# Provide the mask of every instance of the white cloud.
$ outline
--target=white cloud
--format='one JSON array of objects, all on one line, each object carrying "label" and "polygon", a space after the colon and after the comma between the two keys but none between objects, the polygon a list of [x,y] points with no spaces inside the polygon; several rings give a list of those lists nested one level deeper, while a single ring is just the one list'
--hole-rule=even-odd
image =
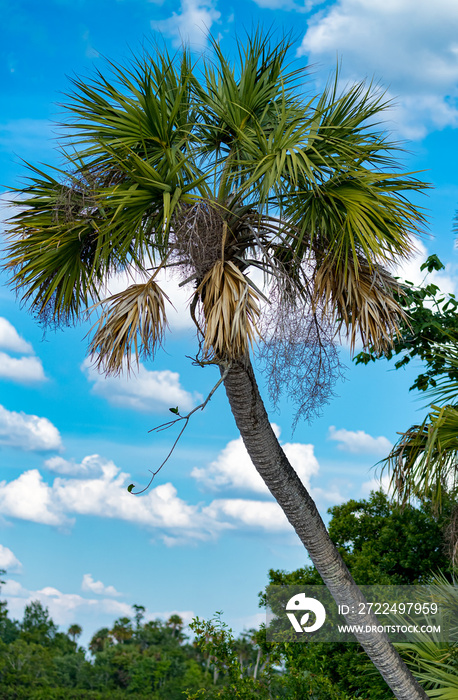
[{"label": "white cloud", "polygon": [[41,382],[46,380],[41,360],[35,356],[27,357],[14,358],[5,353],[0,352],[0,378],[2,378],[21,383],[26,383]]},{"label": "white cloud", "polygon": [[183,534],[189,539],[205,539],[211,536],[213,524],[199,512],[199,507],[187,503],[178,497],[176,488],[170,483],[161,484],[139,497],[127,492],[128,475],[121,472],[112,462],[108,462],[103,469],[103,474],[99,479],[77,480],[56,478],[53,487],[53,493],[56,500],[65,512],[86,515],[96,515],[100,517],[115,518],[141,525],[162,529],[171,534]]},{"label": "white cloud", "polygon": [[19,334],[12,324],[4,317],[0,317],[0,347],[4,349],[19,353],[32,354],[33,350],[31,344],[24,340]]},{"label": "white cloud", "polygon": [[108,463],[106,459],[96,454],[84,457],[80,464],[72,460],[67,460],[59,456],[54,456],[46,460],[44,464],[48,470],[58,474],[76,477],[93,476],[98,475],[103,473],[103,466]]},{"label": "white cloud", "polygon": [[172,38],[174,46],[181,46],[182,43],[188,43],[192,49],[201,50],[207,46],[207,37],[214,22],[218,22],[222,14],[216,8],[216,2],[213,0],[181,0],[179,13],[173,12],[171,17],[163,20],[155,21],[151,22],[152,29]]},{"label": "white cloud", "polygon": [[154,371],[147,370],[141,363],[139,369],[128,376],[124,375],[117,377],[107,377],[99,373],[91,364],[90,360],[86,359],[81,367],[89,381],[93,382],[92,392],[105,398],[113,405],[145,412],[160,413],[174,406],[179,406],[180,411],[188,411],[202,398],[200,394],[188,392],[181,387],[179,374],[170,370]]},{"label": "white cloud", "polygon": [[0,544],[0,569],[6,569],[9,573],[14,572],[20,572],[22,569],[22,564],[8,547]]},{"label": "white cloud", "polygon": [[0,405],[0,445],[6,445],[19,448],[28,451],[39,451],[58,450],[62,449],[61,437],[56,427],[46,418],[19,412],[9,411]]},{"label": "white cloud", "polygon": [[[138,525],[153,528],[166,538],[178,538],[182,541],[203,540],[212,538],[229,526],[225,522],[214,522],[198,505],[192,505],[178,497],[176,488],[170,483],[161,484],[139,497],[126,491],[131,480],[128,474],[122,472],[113,462],[99,458],[101,473],[97,478],[56,478],[50,486],[36,469],[27,471],[11,482],[0,482],[0,515],[66,528],[73,523],[75,515],[86,515],[123,520]],[[175,542],[164,539],[167,545]]]},{"label": "white cloud", "polygon": [[361,494],[365,497],[369,496],[371,491],[377,491],[381,489],[387,494],[392,494],[390,487],[391,478],[389,474],[384,474],[379,478],[375,477],[365,482],[361,486]]},{"label": "white cloud", "polygon": [[425,270],[421,271],[420,268],[430,254],[424,244],[419,240],[415,242],[416,250],[415,254],[407,260],[402,262],[394,269],[393,274],[403,280],[407,280],[418,286],[422,285],[426,282],[436,284],[442,292],[458,294],[458,277],[454,274],[450,265],[446,265],[445,271],[434,271],[429,273]]},{"label": "white cloud", "polygon": [[[221,451],[216,460],[206,467],[193,469],[191,475],[207,487],[213,490],[232,488],[242,490],[253,491],[259,493],[269,493],[262,479],[254,467],[243,443],[242,437],[229,442],[225,448]],[[318,474],[319,465],[314,453],[314,448],[312,444],[292,443],[287,443],[282,445],[286,455],[306,487],[310,489],[310,478]],[[280,434],[279,427],[273,424],[274,430],[278,438]]]},{"label": "white cloud", "polygon": [[122,595],[112,585],[106,586],[100,581],[94,581],[94,580],[91,574],[84,574],[81,587],[82,590],[94,593],[98,595],[106,595],[112,597],[116,597]]},{"label": "white cloud", "polygon": [[458,112],[456,104],[458,96],[458,4],[453,0],[437,0],[433,4],[427,0],[339,0],[311,17],[299,53],[306,54],[310,63],[323,62],[335,67],[337,53],[342,59],[342,78],[356,80],[366,77],[382,81],[398,104],[392,115],[398,123],[398,127],[410,138],[421,138],[428,130],[458,125]]},{"label": "white cloud", "polygon": [[[216,499],[207,505],[202,503],[192,504],[180,498],[173,483],[160,484],[140,496],[129,493],[126,488],[131,481],[130,475],[122,472],[113,462],[96,455],[83,459],[80,465],[58,458],[47,460],[46,465],[70,476],[56,478],[48,485],[37,470],[29,470],[13,481],[0,483],[0,515],[66,528],[72,525],[77,515],[83,515],[122,520],[138,526],[150,528],[168,546],[186,545],[215,538],[223,532],[238,529],[252,529],[276,532],[291,529],[279,506],[256,480],[248,481],[248,489],[270,496],[268,500],[242,499]],[[310,475],[317,472],[318,466],[309,445],[285,444],[285,450],[307,486]],[[105,595],[115,595],[114,590],[86,574],[84,578],[84,589]],[[321,501],[336,502],[334,491],[312,490]],[[214,488],[214,478],[221,476],[221,472],[207,474],[208,483]],[[241,474],[239,483],[236,479],[231,484],[247,489],[247,482],[242,483]],[[87,468],[86,474],[81,471],[84,464]],[[218,480],[217,489],[222,485]]]},{"label": "white cloud", "polygon": [[[15,581],[8,579],[2,589],[2,598],[6,598],[10,616],[17,619],[22,619],[25,606],[36,600],[40,601],[44,607],[48,607],[50,616],[56,624],[66,626],[80,620],[86,619],[90,627],[90,620],[100,628],[105,622],[103,616],[109,616],[112,622],[113,618],[123,616],[132,617],[132,608],[130,604],[107,597],[90,598],[73,593],[65,593],[52,586],[46,586],[38,590],[28,590]],[[178,614],[187,625],[195,616],[194,611],[184,610],[172,610],[168,611],[152,612],[146,611],[145,620],[167,619],[173,614]]]},{"label": "white cloud", "polygon": [[79,594],[65,593],[49,585],[39,590],[32,591],[25,589],[14,581],[8,580],[2,591],[8,603],[8,609],[11,616],[18,618],[22,617],[25,606],[36,600],[40,601],[44,607],[48,607],[51,618],[59,625],[67,625],[75,622],[75,617],[86,614],[97,615],[97,616],[105,614],[112,616],[132,616],[132,609],[129,604],[109,598],[85,598]]},{"label": "white cloud", "polygon": [[55,495],[52,488],[44,482],[38,470],[34,469],[25,472],[16,479],[8,483],[4,481],[0,483],[0,514],[5,517],[12,517],[24,520],[55,526],[63,526],[69,523],[55,499]]},{"label": "white cloud", "polygon": [[276,502],[241,499],[217,499],[204,509],[205,513],[216,520],[224,518],[235,526],[242,526],[252,528],[260,528],[267,531],[288,531],[292,528],[280,507]]},{"label": "white cloud", "polygon": [[335,426],[330,426],[328,438],[338,442],[338,449],[356,454],[361,454],[365,453],[387,455],[391,449],[392,443],[385,437],[381,436],[377,437],[373,437],[362,430],[354,431],[343,429],[336,429]]}]

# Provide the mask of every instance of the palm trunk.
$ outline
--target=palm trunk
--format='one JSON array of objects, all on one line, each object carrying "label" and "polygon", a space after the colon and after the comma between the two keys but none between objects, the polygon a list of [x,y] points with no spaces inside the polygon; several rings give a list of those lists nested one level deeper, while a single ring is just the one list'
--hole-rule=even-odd
[{"label": "palm trunk", "polygon": [[[224,382],[232,412],[246,448],[254,465],[306,548],[312,561],[337,604],[348,605],[350,610],[359,610],[358,604],[366,600],[352,578],[338,551],[330,539],[326,528],[313,500],[286,457],[272,429],[259,391],[251,364],[235,363],[229,370]],[[428,696],[414,678],[385,634],[360,632],[355,636],[398,700],[428,700]],[[363,616],[350,613],[344,617],[349,625],[379,625],[376,615]]]}]

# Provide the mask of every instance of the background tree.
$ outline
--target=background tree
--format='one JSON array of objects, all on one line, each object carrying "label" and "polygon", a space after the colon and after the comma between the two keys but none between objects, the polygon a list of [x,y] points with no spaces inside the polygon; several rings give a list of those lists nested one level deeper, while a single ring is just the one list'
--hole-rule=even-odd
[{"label": "background tree", "polygon": [[[7,602],[5,601],[0,601],[0,640],[4,642],[9,643],[15,639],[16,639],[19,633],[18,623],[10,619],[8,615]],[[0,569],[0,590],[1,592],[1,587],[5,582],[1,579],[6,573],[6,569]]]},{"label": "background tree", "polygon": [[21,638],[28,642],[33,642],[45,645],[50,645],[55,637],[57,631],[57,627],[51,618],[47,607],[44,607],[40,601],[33,601],[25,606],[23,620],[20,627],[21,631]]},{"label": "background tree", "polygon": [[[391,360],[401,355],[394,365],[397,370],[404,367],[416,358],[422,360],[423,368],[410,389],[423,391],[431,403],[423,421],[405,430],[383,464],[392,474],[391,486],[402,502],[406,502],[412,497],[430,497],[440,507],[443,492],[454,491],[458,485],[458,479],[456,439],[458,435],[458,302],[453,294],[444,294],[437,285],[428,283],[416,288],[411,282],[405,282],[399,300],[409,317],[401,322],[398,335],[393,338],[393,349],[386,349],[381,353],[372,348],[356,355],[356,363],[366,363],[384,358]],[[449,544],[456,563],[458,559],[458,509],[450,514]],[[445,267],[436,255],[431,255],[420,268],[428,272],[441,270]]]},{"label": "background tree", "polygon": [[142,620],[143,620],[146,610],[145,606],[134,604],[132,607],[134,611],[134,617],[136,625],[136,631],[140,628]]},{"label": "background tree", "polygon": [[[128,68],[113,66],[111,80],[99,74],[91,81],[74,79],[63,156],[66,168],[45,172],[32,166],[29,185],[20,190],[24,206],[14,218],[6,266],[23,300],[41,319],[58,325],[73,322],[86,313],[110,275],[132,267],[145,273],[146,280],[106,300],[89,348],[100,369],[116,374],[135,357],[153,357],[166,327],[166,297],[155,279],[159,268],[173,265],[194,288],[190,311],[200,339],[196,363],[218,366],[233,414],[252,462],[292,524],[336,601],[355,606],[362,598],[328,535],[315,504],[288,461],[272,429],[255,380],[248,351],[260,328],[267,339],[263,356],[272,371],[270,386],[275,399],[279,394],[278,368],[287,366],[286,388],[297,401],[298,417],[312,417],[329,397],[336,369],[335,322],[353,346],[359,334],[364,345],[382,350],[397,329],[404,312],[394,295],[399,286],[386,268],[412,252],[411,236],[424,221],[421,212],[404,196],[410,191],[422,191],[425,185],[399,169],[392,154],[399,148],[375,127],[386,104],[361,83],[338,95],[337,76],[317,98],[304,97],[302,81],[306,68],[287,66],[288,40],[275,44],[260,32],[237,46],[238,65],[229,63],[214,40],[212,57],[194,68],[186,51],[172,60],[164,51],[159,57],[144,55]],[[425,697],[385,637],[363,632],[361,643],[400,700]],[[265,288],[261,293],[248,274],[258,268],[265,274]],[[261,319],[260,297],[267,298],[271,310]],[[190,419],[174,409],[178,421]]]},{"label": "background tree", "polygon": [[[360,585],[396,585],[427,584],[440,571],[452,580],[453,568],[445,546],[445,529],[456,502],[449,498],[444,499],[442,512],[438,512],[429,500],[414,506],[409,504],[404,507],[390,500],[383,491],[371,492],[369,499],[352,500],[330,508],[329,534],[356,581]],[[391,700],[392,694],[381,678],[377,678],[370,670],[359,645],[343,643],[311,643],[306,646],[295,644],[290,644],[285,655],[287,669],[297,674],[308,672],[314,676],[324,676],[338,691],[370,700]],[[321,580],[316,568],[308,566],[292,572],[269,570],[269,585],[295,585],[306,586],[319,584]],[[260,603],[265,606],[265,596],[261,593]]]}]

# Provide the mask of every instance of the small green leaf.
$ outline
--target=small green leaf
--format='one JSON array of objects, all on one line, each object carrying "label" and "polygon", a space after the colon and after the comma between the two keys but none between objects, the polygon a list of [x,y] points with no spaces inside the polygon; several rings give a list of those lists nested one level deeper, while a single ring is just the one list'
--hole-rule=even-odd
[{"label": "small green leaf", "polygon": [[135,486],[135,484],[131,483],[133,484],[130,484],[127,488],[128,492],[131,493],[132,493],[132,491]]},{"label": "small green leaf", "polygon": [[169,411],[173,413],[174,414],[178,415],[179,413],[179,411],[178,406],[174,408],[169,408]]},{"label": "small green leaf", "polygon": [[421,265],[420,270],[422,271],[426,269],[430,272],[434,270],[440,270],[445,269],[445,266],[438,257],[438,256],[434,254],[428,257],[426,261]]}]

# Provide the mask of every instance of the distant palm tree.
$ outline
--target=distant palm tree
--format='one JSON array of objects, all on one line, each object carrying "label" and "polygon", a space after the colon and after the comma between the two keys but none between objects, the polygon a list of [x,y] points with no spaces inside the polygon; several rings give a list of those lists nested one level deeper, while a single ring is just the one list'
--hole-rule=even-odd
[{"label": "distant palm tree", "polygon": [[[421,191],[425,184],[398,170],[392,154],[397,148],[376,126],[386,103],[361,83],[337,94],[337,76],[319,97],[305,96],[304,69],[286,64],[290,43],[284,39],[276,45],[259,31],[244,44],[238,43],[238,65],[226,60],[217,41],[212,42],[213,55],[193,65],[186,50],[176,57],[144,55],[127,68],[113,65],[111,79],[98,73],[92,81],[73,79],[64,168],[44,171],[32,166],[29,184],[20,190],[22,209],[12,220],[14,229],[6,265],[23,301],[43,320],[60,325],[78,320],[98,298],[109,276],[129,268],[145,272],[145,280],[106,300],[90,349],[102,371],[116,374],[134,358],[153,357],[165,334],[167,298],[157,282],[158,269],[173,266],[193,288],[190,310],[200,339],[196,362],[218,366],[238,428],[254,465],[296,531],[336,601],[354,607],[363,599],[330,539],[316,506],[288,461],[272,429],[256,383],[249,351],[261,328],[266,339],[264,358],[273,370],[271,385],[275,396],[285,382],[298,401],[299,415],[310,416],[331,391],[336,325],[353,346],[360,335],[363,344],[383,349],[396,330],[403,312],[393,296],[398,286],[386,267],[412,253],[412,235],[423,222],[421,211],[404,197],[407,191]],[[426,697],[386,638],[378,633],[360,633],[358,639],[399,699],[412,700]],[[258,289],[248,273],[260,269],[265,275],[265,290]],[[266,298],[267,314],[261,313],[260,298]],[[365,622],[350,613],[348,623]]]},{"label": "distant palm tree", "polygon": [[73,624],[69,627],[68,632],[68,634],[74,643],[76,643],[76,639],[82,634],[82,627],[77,624]]},{"label": "distant palm tree", "polygon": [[177,639],[180,643],[186,638],[182,631],[184,624],[183,619],[177,614],[172,614],[166,622],[166,626],[170,629],[173,637]]}]

